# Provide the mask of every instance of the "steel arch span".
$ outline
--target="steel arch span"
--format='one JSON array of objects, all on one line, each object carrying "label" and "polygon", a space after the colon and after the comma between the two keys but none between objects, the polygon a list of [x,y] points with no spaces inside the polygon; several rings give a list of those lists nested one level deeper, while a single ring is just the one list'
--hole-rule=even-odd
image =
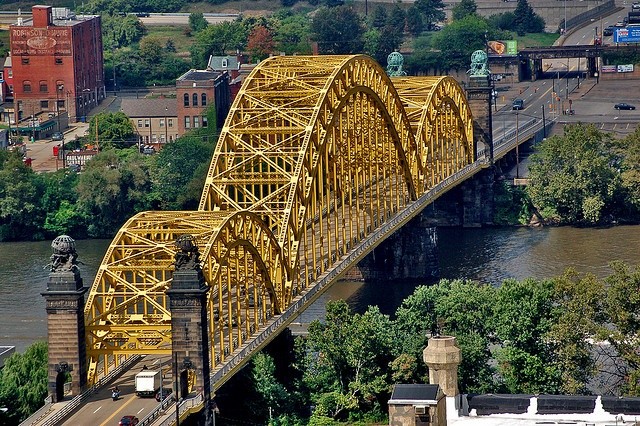
[{"label": "steel arch span", "polygon": [[209,287],[208,306],[212,372],[222,367],[228,358],[282,312],[293,306],[298,297],[313,289],[314,283],[343,256],[432,187],[475,161],[472,115],[461,87],[451,77],[413,77],[389,78],[381,67],[367,56],[272,57],[253,69],[233,103],[214,152],[197,212],[144,212],[133,217],[120,230],[109,247],[92,286],[85,309],[85,321],[90,384],[112,362],[130,354],[171,353],[171,318],[166,290],[170,288],[176,250],[174,243],[180,235],[193,234],[200,250],[205,280]]}]

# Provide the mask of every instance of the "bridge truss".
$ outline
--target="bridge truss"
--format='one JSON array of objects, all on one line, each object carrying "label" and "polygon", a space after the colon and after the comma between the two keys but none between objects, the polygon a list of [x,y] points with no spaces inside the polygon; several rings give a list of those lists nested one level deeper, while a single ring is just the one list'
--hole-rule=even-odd
[{"label": "bridge truss", "polygon": [[176,238],[186,233],[194,236],[200,250],[204,277],[209,287],[208,308],[212,371],[221,366],[268,323],[291,306],[296,297],[308,291],[322,274],[331,269],[342,256],[422,194],[475,160],[472,117],[462,89],[451,77],[400,77],[390,79],[381,67],[367,56],[272,57],[258,65],[246,80],[232,106],[215,149],[198,210],[188,211],[143,212],[132,217],[118,232],[107,251],[89,294],[84,312],[90,384],[97,379],[99,369],[132,354],[171,354],[171,315],[165,291],[171,287]]}]

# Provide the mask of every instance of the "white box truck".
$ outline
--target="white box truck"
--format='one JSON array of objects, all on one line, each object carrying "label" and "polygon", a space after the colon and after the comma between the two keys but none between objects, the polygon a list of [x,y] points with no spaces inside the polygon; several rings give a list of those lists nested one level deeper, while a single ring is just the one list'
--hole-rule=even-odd
[{"label": "white box truck", "polygon": [[161,372],[159,371],[144,370],[136,374],[135,379],[135,387],[136,395],[140,397],[153,397],[160,388],[161,386]]}]

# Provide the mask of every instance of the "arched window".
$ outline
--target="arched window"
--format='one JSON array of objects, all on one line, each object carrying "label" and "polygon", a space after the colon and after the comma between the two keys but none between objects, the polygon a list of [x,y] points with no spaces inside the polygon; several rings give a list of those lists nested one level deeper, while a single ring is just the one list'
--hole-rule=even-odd
[{"label": "arched window", "polygon": [[23,80],[23,91],[28,93],[29,92],[33,91],[32,90],[31,82],[29,80],[25,80],[24,82]]},{"label": "arched window", "polygon": [[201,96],[201,106],[206,106],[207,104],[207,97],[206,93],[202,93]]},{"label": "arched window", "polygon": [[189,106],[189,94],[186,94],[185,92],[183,99],[184,97],[184,106],[187,107]]},{"label": "arched window", "polygon": [[192,96],[192,104],[193,106],[197,106],[198,104],[198,96],[195,92]]}]

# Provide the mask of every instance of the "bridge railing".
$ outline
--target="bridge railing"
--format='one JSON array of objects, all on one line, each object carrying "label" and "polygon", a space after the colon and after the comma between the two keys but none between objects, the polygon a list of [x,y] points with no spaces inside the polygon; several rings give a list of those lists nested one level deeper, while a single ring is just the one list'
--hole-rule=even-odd
[{"label": "bridge railing", "polygon": [[[198,393],[195,397],[182,400],[178,403],[179,417],[181,420],[190,415],[199,412],[202,408],[204,401],[204,397],[202,393]],[[173,414],[168,416],[165,420],[158,424],[158,426],[171,426],[176,424],[175,410]],[[156,416],[145,423],[152,413],[149,413],[137,426],[144,426],[152,424],[151,422],[159,416]],[[173,401],[167,405],[172,405]]]},{"label": "bridge railing", "polygon": [[518,144],[528,140],[531,136],[536,134],[544,128],[549,132],[551,127],[554,125],[557,118],[552,118],[544,121],[540,119],[532,119],[526,122],[516,130],[515,129],[508,132],[500,138],[494,140],[494,158],[499,158],[512,149]]},{"label": "bridge railing", "polygon": [[[21,423],[21,426],[29,426],[33,425],[48,426],[54,426],[59,424],[83,403],[93,394],[127,370],[142,357],[139,355],[133,355],[123,362],[106,376],[97,381],[94,385],[72,399],[50,417],[43,419],[43,414],[36,418],[37,412]],[[50,404],[47,410],[44,414],[45,415],[52,409]],[[41,423],[39,422],[45,420]]]},{"label": "bridge railing", "polygon": [[154,420],[155,420],[162,415],[166,413],[167,409],[175,403],[175,399],[172,394],[159,403],[160,404],[145,416],[138,424],[138,426],[145,426],[153,424]]}]

